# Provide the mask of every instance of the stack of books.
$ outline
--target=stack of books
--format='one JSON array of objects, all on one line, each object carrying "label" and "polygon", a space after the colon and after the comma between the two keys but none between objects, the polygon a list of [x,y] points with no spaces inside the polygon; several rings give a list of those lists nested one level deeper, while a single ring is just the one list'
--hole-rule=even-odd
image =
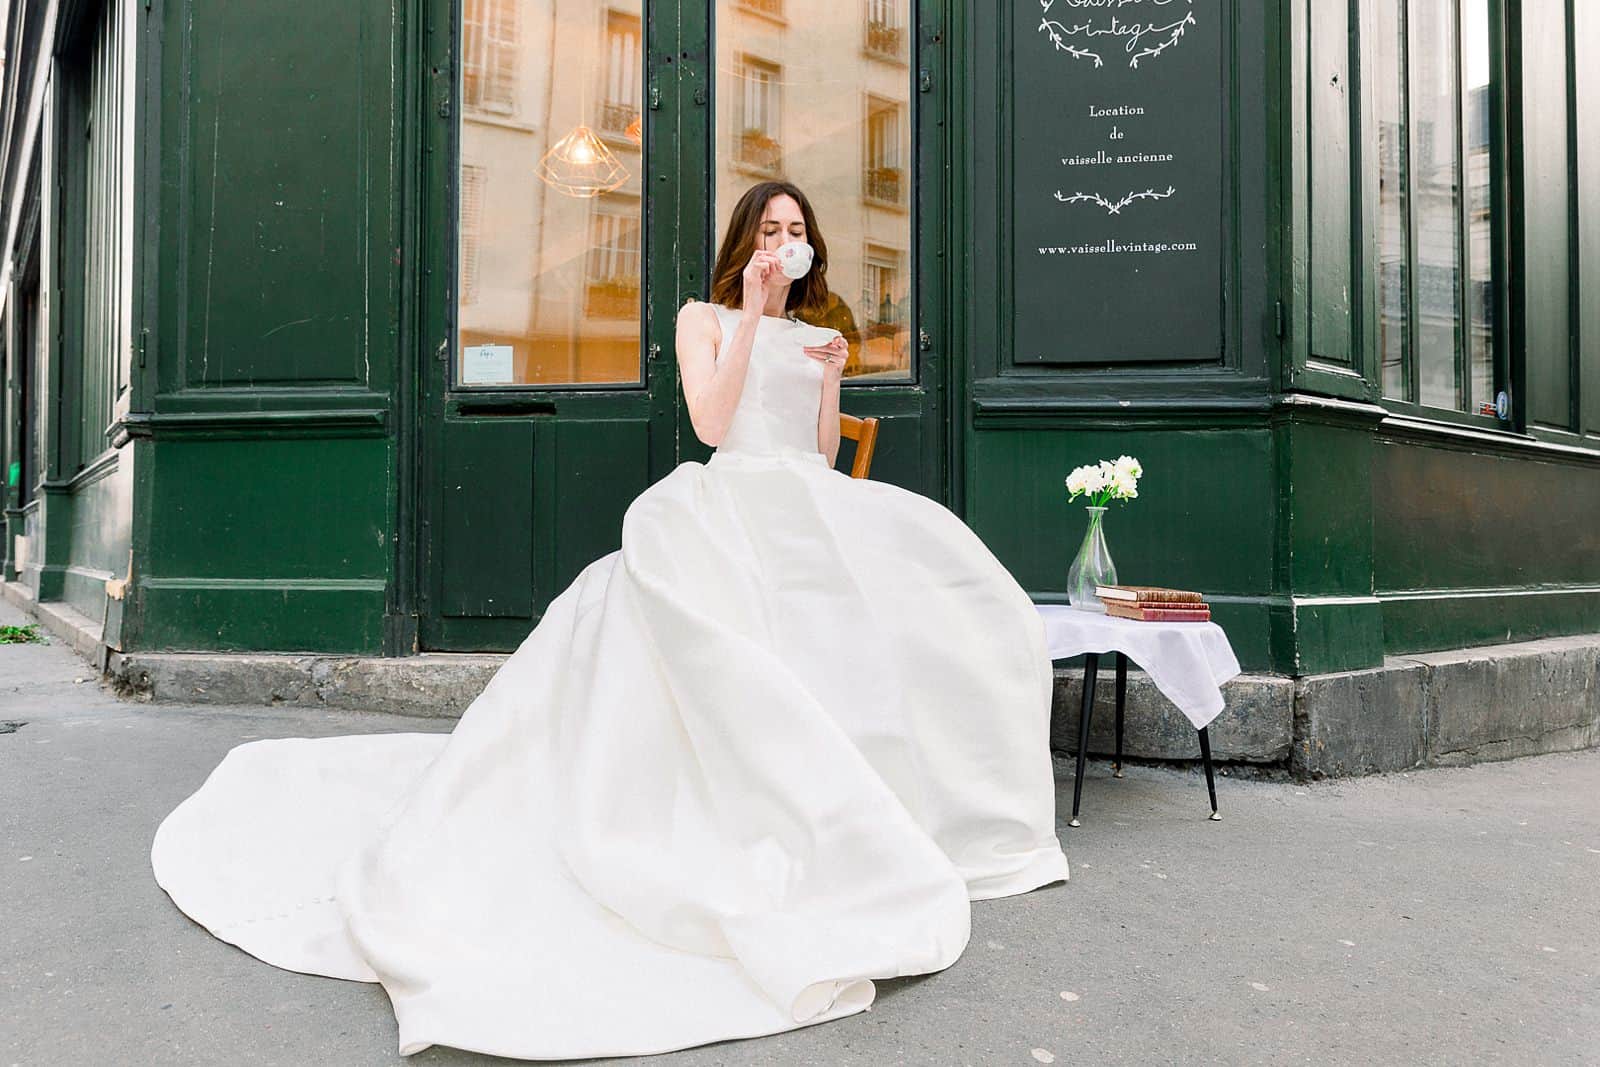
[{"label": "stack of books", "polygon": [[1142,621],[1177,622],[1193,622],[1210,621],[1209,606],[1199,592],[1161,587],[1126,585],[1096,586],[1096,594],[1106,606],[1108,615]]}]

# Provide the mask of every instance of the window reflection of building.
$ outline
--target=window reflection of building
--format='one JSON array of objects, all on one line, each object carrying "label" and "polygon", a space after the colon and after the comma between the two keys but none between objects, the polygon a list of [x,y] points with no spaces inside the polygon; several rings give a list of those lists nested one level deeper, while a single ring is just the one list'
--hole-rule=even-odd
[{"label": "window reflection of building", "polygon": [[873,57],[897,61],[903,59],[904,33],[899,0],[867,0],[864,47],[867,53]]},{"label": "window reflection of building", "polygon": [[[643,50],[641,0],[463,0],[460,128],[462,165],[458,175],[458,343],[463,347],[483,344],[510,345],[516,384],[625,383],[640,380],[641,262],[640,242]],[[597,196],[581,196],[582,184],[540,180],[540,164],[558,143],[581,127],[589,128],[627,176],[620,188]]]},{"label": "window reflection of building", "polygon": [[898,313],[896,298],[899,288],[899,255],[895,251],[868,244],[864,256],[862,305],[868,334],[878,334],[885,328],[892,328]]},{"label": "window reflection of building", "polygon": [[459,300],[463,306],[475,304],[478,298],[479,261],[484,175],[484,167],[464,163],[461,170],[460,197],[460,239],[461,243],[459,281]]},{"label": "window reflection of building", "polygon": [[772,18],[782,20],[784,13],[784,0],[737,0],[738,6],[745,10]]},{"label": "window reflection of building", "polygon": [[896,205],[900,204],[902,195],[901,140],[900,132],[902,104],[869,95],[867,101],[865,164],[863,172],[864,194],[869,200]]},{"label": "window reflection of building", "polygon": [[813,320],[843,330],[852,344],[846,377],[906,378],[913,373],[911,336],[912,246],[911,132],[910,0],[861,0],[808,6],[803,19],[744,0],[718,0],[716,7],[716,216],[719,242],[729,208],[749,184],[771,175],[795,182],[811,200],[829,248],[828,280],[833,291],[830,307]]},{"label": "window reflection of building", "polygon": [[749,56],[741,56],[739,62],[739,77],[742,87],[737,148],[737,158],[740,163],[754,170],[772,175],[780,174],[783,168],[781,130],[781,69],[775,65]]},{"label": "window reflection of building", "polygon": [[507,113],[514,111],[517,68],[517,41],[519,0],[476,0],[467,4],[463,13],[462,55],[463,101],[466,106],[484,111]]},{"label": "window reflection of building", "polygon": [[637,316],[640,301],[641,255],[639,217],[637,203],[619,205],[608,200],[597,201],[591,220],[586,288],[585,314],[591,318],[628,319]]},{"label": "window reflection of building", "polygon": [[643,53],[641,19],[637,16],[610,9],[609,13],[605,49],[605,92],[601,110],[600,131],[610,135],[624,135],[638,114],[636,103],[640,98],[640,65]]}]

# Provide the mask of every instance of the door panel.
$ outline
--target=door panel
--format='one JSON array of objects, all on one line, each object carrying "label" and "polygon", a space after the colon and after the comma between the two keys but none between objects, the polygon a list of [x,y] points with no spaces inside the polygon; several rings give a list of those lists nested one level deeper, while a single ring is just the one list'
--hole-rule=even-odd
[{"label": "door panel", "polygon": [[[530,469],[535,455],[534,426],[527,420],[458,419],[444,424],[442,458],[450,477],[442,489],[441,517],[438,532],[441,565],[452,579],[440,589],[439,612],[449,619],[527,618],[533,613],[533,557],[539,546],[530,542],[528,532],[534,528],[533,480],[507,480],[507,470]],[[492,568],[479,565],[481,560],[494,560]]]},{"label": "door panel", "polygon": [[428,0],[431,94],[425,148],[423,272],[424,348],[419,392],[422,424],[418,461],[419,646],[426,649],[508,651],[519,645],[547,605],[587,563],[619,545],[621,518],[629,501],[675,463],[673,376],[660,357],[660,330],[670,331],[676,284],[650,290],[646,260],[675,222],[676,190],[650,188],[650,167],[675,155],[670,107],[646,107],[646,84],[677,48],[675,4],[631,0],[459,0]]}]

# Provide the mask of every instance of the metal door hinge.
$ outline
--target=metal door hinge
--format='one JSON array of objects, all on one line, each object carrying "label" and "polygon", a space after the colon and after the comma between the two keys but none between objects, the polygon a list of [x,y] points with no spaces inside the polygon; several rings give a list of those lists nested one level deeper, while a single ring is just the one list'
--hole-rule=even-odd
[{"label": "metal door hinge", "polygon": [[658,85],[652,84],[649,88],[649,99],[648,106],[650,110],[659,110],[661,105],[661,92]]},{"label": "metal door hinge", "polygon": [[694,100],[697,105],[703,106],[707,104],[708,100],[708,93],[704,85],[696,88],[694,95]]},{"label": "metal door hinge", "polygon": [[932,339],[926,329],[919,328],[918,336],[919,340],[919,350],[924,352],[931,351],[933,347]]},{"label": "metal door hinge", "polygon": [[657,343],[651,343],[647,349],[648,360],[653,362],[659,359],[661,354],[661,345]]},{"label": "metal door hinge", "polygon": [[933,78],[931,70],[927,68],[922,68],[919,72],[918,87],[920,92],[926,93],[931,91],[933,83]]},{"label": "metal door hinge", "polygon": [[138,368],[146,368],[147,348],[148,335],[149,333],[148,328],[141,328],[138,344]]},{"label": "metal door hinge", "polygon": [[436,358],[440,361],[446,361],[448,358],[448,339],[442,339],[438,344],[436,351]]},{"label": "metal door hinge", "polygon": [[1275,334],[1278,339],[1284,339],[1287,335],[1287,320],[1285,304],[1280,300],[1275,302],[1274,314],[1275,318]]}]

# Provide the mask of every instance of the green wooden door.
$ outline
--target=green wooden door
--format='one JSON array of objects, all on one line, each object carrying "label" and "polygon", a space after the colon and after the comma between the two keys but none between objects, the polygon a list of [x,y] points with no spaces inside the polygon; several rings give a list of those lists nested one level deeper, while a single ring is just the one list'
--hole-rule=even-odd
[{"label": "green wooden door", "polygon": [[[830,6],[825,14],[785,15],[785,0],[619,0],[606,6],[574,0],[431,0],[427,44],[432,87],[425,112],[424,222],[416,525],[420,648],[444,650],[511,650],[519,644],[551,600],[592,560],[618,547],[623,513],[636,496],[680,462],[707,458],[683,406],[672,342],[675,312],[690,296],[704,299],[718,225],[744,187],[765,177],[785,177],[808,191],[829,244],[833,319],[854,341],[843,408],[884,419],[873,475],[946,500],[944,369],[936,343],[941,249],[918,235],[942,203],[938,141],[919,132],[943,125],[931,88],[938,29],[914,23],[911,0]],[[823,44],[845,69],[823,79],[816,65]]]}]

